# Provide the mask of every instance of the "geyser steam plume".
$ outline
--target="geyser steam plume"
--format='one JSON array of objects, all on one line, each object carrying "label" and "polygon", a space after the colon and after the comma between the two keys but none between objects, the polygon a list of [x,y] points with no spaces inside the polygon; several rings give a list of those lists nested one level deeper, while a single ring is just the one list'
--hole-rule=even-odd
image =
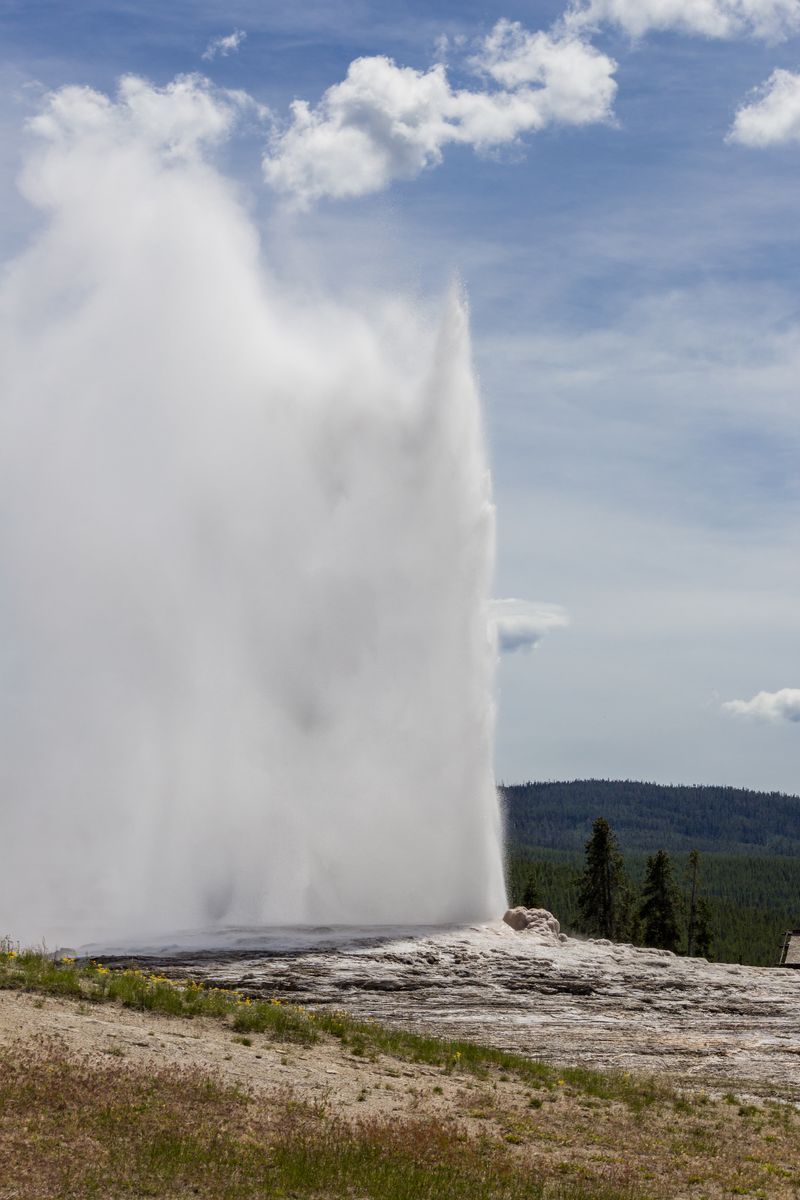
[{"label": "geyser steam plume", "polygon": [[409,305],[376,299],[366,314],[339,303],[291,299],[264,268],[255,229],[231,186],[211,164],[212,145],[229,135],[245,101],[186,78],[164,90],[127,78],[114,102],[88,89],[67,88],[51,96],[36,121],[21,188],[45,216],[33,242],[7,269],[0,294],[0,602],[2,683],[0,721],[0,933],[63,941],[234,924],[446,922],[496,915],[504,901],[497,805],[491,770],[493,649],[486,629],[493,518],[465,312],[456,294],[449,299],[437,330]]}]

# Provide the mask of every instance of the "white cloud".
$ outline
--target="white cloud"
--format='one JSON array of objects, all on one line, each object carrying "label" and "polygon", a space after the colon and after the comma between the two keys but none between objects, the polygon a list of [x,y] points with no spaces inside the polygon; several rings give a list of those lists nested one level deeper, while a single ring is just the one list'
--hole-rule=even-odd
[{"label": "white cloud", "polygon": [[758,90],[752,103],[743,105],[737,112],[728,140],[752,147],[762,147],[790,142],[800,141],[800,75],[783,69],[776,69],[762,87]]},{"label": "white cloud", "polygon": [[484,42],[480,53],[472,63],[505,89],[515,89],[534,84],[539,86],[538,101],[542,115],[554,122],[581,125],[609,118],[617,86],[611,77],[617,64],[578,37],[559,39],[543,31],[529,32],[517,22],[500,20]]},{"label": "white cloud", "polygon": [[569,625],[569,617],[565,610],[557,605],[541,604],[515,599],[501,599],[490,602],[490,622],[500,653],[513,653],[519,650],[527,651],[533,649],[550,631]]},{"label": "white cloud", "polygon": [[553,124],[581,125],[610,119],[616,89],[614,61],[574,35],[530,34],[517,24],[502,20],[485,40],[471,65],[498,87],[453,90],[442,63],[426,71],[400,66],[385,56],[362,57],[351,63],[344,80],[330,87],[314,109],[305,100],[294,101],[289,126],[275,132],[263,164],[265,178],[273,188],[291,196],[298,207],[306,207],[322,197],[354,197],[381,190],[397,179],[410,179],[440,162],[447,144],[469,145],[479,153],[516,142],[521,136]]},{"label": "white cloud", "polygon": [[40,114],[29,122],[30,129],[64,150],[80,145],[82,149],[102,149],[104,144],[126,140],[160,151],[173,158],[185,158],[228,137],[242,112],[257,107],[246,93],[215,88],[207,79],[198,75],[183,75],[161,89],[138,76],[126,76],[120,80],[116,101],[85,86],[67,86],[49,95]]},{"label": "white cloud", "polygon": [[650,32],[673,30],[715,38],[730,38],[738,36],[752,36],[770,41],[780,40],[800,29],[800,0],[574,0],[566,16],[567,27],[578,28],[596,26],[603,23],[613,23],[633,37],[640,37]]},{"label": "white cloud", "polygon": [[208,45],[202,56],[203,61],[213,61],[217,56],[225,57],[237,51],[247,36],[246,31],[235,29],[231,34],[213,39]]},{"label": "white cloud", "polygon": [[800,688],[783,688],[773,693],[762,691],[749,700],[733,700],[722,704],[723,710],[736,716],[742,716],[774,722],[785,721],[800,723]]}]

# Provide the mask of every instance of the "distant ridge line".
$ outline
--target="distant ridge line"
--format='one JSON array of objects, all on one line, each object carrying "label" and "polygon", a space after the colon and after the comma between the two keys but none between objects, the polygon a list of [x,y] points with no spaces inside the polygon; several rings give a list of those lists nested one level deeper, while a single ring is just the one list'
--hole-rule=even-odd
[{"label": "distant ridge line", "polygon": [[800,794],[776,790],[754,789],[722,784],[672,783],[667,784],[644,780],[597,777],[577,777],[572,779],[527,780],[517,783],[497,781],[496,786],[501,790],[516,788],[559,786],[579,784],[605,784],[622,785],[631,784],[656,789],[674,789],[723,791],[756,796],[779,797],[783,799],[800,800]]},{"label": "distant ridge line", "polygon": [[631,780],[578,779],[569,781],[547,781],[497,785],[503,806],[509,842],[519,846],[536,846],[552,850],[582,851],[595,817],[604,816],[615,829],[622,848],[652,853],[659,849],[684,852],[695,848],[712,853],[800,856],[800,796],[783,792],[766,792],[726,785],[662,784]]}]

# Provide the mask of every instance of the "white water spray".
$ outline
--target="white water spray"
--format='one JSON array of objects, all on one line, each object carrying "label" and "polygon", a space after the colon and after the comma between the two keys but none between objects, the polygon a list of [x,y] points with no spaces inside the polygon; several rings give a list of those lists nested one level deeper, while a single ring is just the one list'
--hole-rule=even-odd
[{"label": "white water spray", "polygon": [[304,303],[280,290],[262,265],[257,236],[233,189],[209,163],[209,146],[228,134],[242,98],[221,96],[197,79],[161,91],[129,79],[114,102],[86,89],[65,89],[48,100],[22,182],[26,196],[46,214],[42,231],[8,269],[0,293],[0,845],[0,933],[62,942],[223,925],[433,923],[497,916],[504,902],[498,811],[491,770],[493,648],[486,631],[493,517],[465,312],[456,295],[448,299],[438,330],[401,302],[377,300],[367,315],[336,303]]}]

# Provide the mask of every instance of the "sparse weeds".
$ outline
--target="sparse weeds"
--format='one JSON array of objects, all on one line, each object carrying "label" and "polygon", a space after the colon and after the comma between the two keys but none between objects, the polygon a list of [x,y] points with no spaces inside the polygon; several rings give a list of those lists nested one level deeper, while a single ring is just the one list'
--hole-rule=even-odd
[{"label": "sparse weeds", "polygon": [[112,1180],[114,1196],[199,1196],[211,1200],[245,1200],[274,1197],[380,1196],[382,1200],[594,1200],[638,1200],[642,1194],[603,1178],[566,1177],[535,1162],[522,1162],[511,1146],[496,1140],[470,1139],[438,1120],[341,1120],[318,1106],[302,1105],[290,1092],[261,1096],[226,1087],[199,1072],[139,1071],[118,1065],[69,1060],[55,1048],[47,1055],[0,1054],[0,1172],[4,1195],[46,1200],[107,1196]]},{"label": "sparse weeds", "polygon": [[568,1086],[578,1093],[606,1100],[616,1100],[636,1111],[673,1098],[674,1090],[663,1083],[624,1072],[601,1072],[578,1067],[557,1068],[514,1053],[463,1041],[453,1041],[419,1034],[369,1021],[358,1020],[345,1013],[321,1011],[316,1014],[317,1028],[349,1045],[355,1054],[382,1054],[411,1062],[437,1066],[447,1073],[460,1072],[484,1078],[494,1071],[501,1080],[517,1080],[532,1088],[548,1090]]},{"label": "sparse weeds", "polygon": [[239,1001],[233,1013],[233,1027],[240,1033],[265,1033],[280,1041],[313,1044],[319,1037],[313,1013],[298,1007],[283,1004],[277,1000],[267,1001],[245,999]]}]

